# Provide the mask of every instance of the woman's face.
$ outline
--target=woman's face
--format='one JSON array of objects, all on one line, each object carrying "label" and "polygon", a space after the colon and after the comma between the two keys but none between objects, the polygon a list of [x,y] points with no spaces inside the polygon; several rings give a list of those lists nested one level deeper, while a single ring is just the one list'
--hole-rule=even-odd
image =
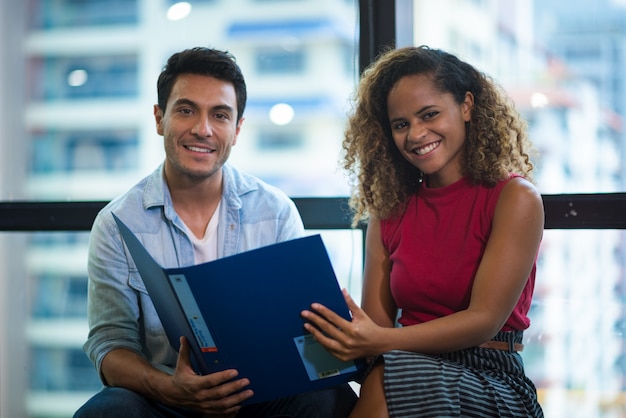
[{"label": "woman's face", "polygon": [[473,95],[467,92],[463,103],[457,103],[452,94],[439,92],[429,74],[417,74],[405,76],[396,82],[388,94],[387,101],[388,117],[394,142],[405,159],[425,174],[429,188],[442,187],[453,183],[461,178],[461,161],[466,134],[465,124],[470,120],[473,103]]}]

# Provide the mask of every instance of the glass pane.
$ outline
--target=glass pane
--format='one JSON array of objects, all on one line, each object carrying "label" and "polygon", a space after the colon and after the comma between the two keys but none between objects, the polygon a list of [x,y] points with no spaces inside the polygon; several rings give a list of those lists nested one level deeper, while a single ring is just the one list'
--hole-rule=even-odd
[{"label": "glass pane", "polygon": [[[96,0],[31,0],[26,7],[2,8],[0,26],[28,22],[3,43],[15,59],[4,63],[0,73],[1,87],[12,106],[0,107],[0,199],[105,200],[122,193],[162,161],[162,143],[155,132],[152,114],[157,73],[171,52],[198,45],[209,45],[234,52],[248,81],[249,101],[243,130],[230,161],[295,196],[343,196],[349,191],[337,164],[348,101],[356,80],[356,1],[283,0],[189,1],[190,7],[181,7],[176,1]],[[537,181],[542,193],[607,192],[623,190],[624,168],[622,161],[624,95],[624,9],[617,2],[494,0],[424,2],[413,0],[404,17],[412,15],[411,42],[445,48],[494,76],[506,88],[529,123],[530,134],[539,149]],[[539,387],[541,401],[548,417],[615,417],[624,415],[624,362],[623,311],[624,232],[618,231],[546,231],[540,256],[536,293],[524,354],[527,370]],[[56,234],[0,234],[0,295],[4,298],[0,318],[0,359],[2,379],[0,410],[10,416],[68,416],[100,385],[81,348],[85,338],[86,233]],[[360,297],[361,235],[352,231],[322,232],[341,284]]]},{"label": "glass pane", "polygon": [[[30,0],[5,6],[0,2],[0,24],[12,37],[2,38],[4,62],[0,71],[0,200],[108,200],[122,193],[154,169],[164,159],[163,144],[155,129],[153,106],[156,101],[156,78],[171,53],[196,46],[211,46],[234,53],[248,83],[248,100],[243,128],[230,159],[233,164],[279,187],[292,196],[342,196],[349,190],[338,163],[348,98],[357,79],[356,2],[328,0],[233,1],[203,0],[180,2],[173,0]],[[95,370],[81,349],[87,335],[86,306],[86,257],[88,233],[0,234],[0,294],[3,299],[0,321],[0,416],[68,417],[101,386]],[[321,231],[340,283],[360,296],[361,231]]]},{"label": "glass pane", "polygon": [[[64,191],[59,187],[45,194],[45,199],[112,199],[154,168],[163,158],[162,144],[155,132],[152,107],[156,100],[156,77],[170,54],[184,48],[207,45],[230,51],[235,55],[246,77],[249,97],[240,139],[230,159],[233,163],[283,189],[292,196],[346,195],[348,187],[338,162],[346,112],[356,79],[356,3],[327,1],[326,6],[311,0],[264,2],[240,0],[242,8],[216,1],[173,2],[144,2],[140,8],[135,2],[111,2],[111,10],[131,10],[139,16],[132,25],[121,27],[93,23],[69,28],[58,16],[72,17],[79,10],[98,10],[107,2],[63,0],[51,1],[33,0],[24,12],[30,20],[48,19],[45,25],[35,25],[25,33],[23,50],[15,51],[25,59],[22,74],[25,92],[25,126],[15,126],[16,131],[25,130],[31,136],[26,145],[26,164],[35,176],[26,179],[25,186],[13,191],[14,198],[29,199],[43,198],[37,191],[49,180],[35,177],[37,173],[48,171],[66,171],[56,180],[74,183],[72,172],[78,165],[89,171],[84,179],[102,183],[102,173],[120,168],[130,172],[115,187],[105,186],[97,197],[88,181]],[[72,163],[76,152],[95,157]],[[159,28],[150,36],[143,35],[152,28]],[[205,21],[216,21],[214,25],[206,26]],[[134,136],[121,139],[120,134]]]},{"label": "glass pane", "polygon": [[546,417],[611,417],[623,415],[624,405],[622,401],[624,367],[623,360],[623,331],[621,327],[623,315],[623,294],[621,290],[623,258],[616,249],[620,248],[623,232],[614,230],[578,231],[549,230],[545,232],[537,273],[536,293],[531,311],[531,327],[525,335],[526,348],[523,354],[528,373],[537,385]]},{"label": "glass pane", "polygon": [[51,130],[44,132],[32,132],[30,136],[32,147],[31,167],[33,176],[56,173],[74,173],[78,171],[133,171],[137,169],[138,163],[138,140],[136,131],[67,131]]},{"label": "glass pane", "polygon": [[33,57],[28,64],[30,84],[30,100],[35,101],[43,100],[47,101],[114,98],[124,97],[136,98],[138,90],[137,56],[111,55],[95,56],[65,56],[53,54],[42,57]]},{"label": "glass pane", "polygon": [[2,319],[7,318],[0,328],[3,340],[12,342],[3,347],[2,373],[11,376],[11,385],[3,387],[3,412],[8,416],[29,416],[36,417],[70,416],[73,409],[100,388],[101,384],[93,366],[81,349],[87,334],[86,311],[87,296],[86,251],[88,233],[60,233],[0,234],[0,255],[4,265],[0,272],[0,281],[3,285]]},{"label": "glass pane", "polygon": [[[411,31],[412,45],[424,44],[450,51],[493,77],[505,88],[528,123],[530,137],[538,149],[535,178],[540,192],[546,194],[616,192],[624,190],[624,148],[626,132],[621,125],[625,115],[624,65],[626,38],[626,10],[623,2],[578,0],[574,1],[470,1],[444,0],[436,3],[420,0],[400,3],[414,16],[412,28],[404,27],[400,31]],[[534,303],[531,310],[531,327],[525,334],[526,347],[523,352],[528,374],[537,384],[546,416],[551,418],[618,417],[626,412],[625,394],[624,329],[624,232],[615,230],[546,230],[539,257]]]},{"label": "glass pane", "polygon": [[106,25],[136,24],[138,19],[137,0],[30,0],[30,12],[28,18],[31,29],[50,29],[66,27],[84,27]]},{"label": "glass pane", "polygon": [[294,74],[304,73],[305,64],[303,51],[291,51],[280,48],[275,50],[265,49],[267,50],[259,50],[256,55],[256,62],[255,69],[257,73],[267,75]]}]

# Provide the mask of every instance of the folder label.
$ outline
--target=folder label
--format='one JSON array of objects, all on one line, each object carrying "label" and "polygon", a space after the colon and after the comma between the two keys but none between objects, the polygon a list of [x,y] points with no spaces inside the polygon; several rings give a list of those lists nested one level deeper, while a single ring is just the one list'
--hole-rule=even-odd
[{"label": "folder label", "polygon": [[185,276],[181,274],[171,274],[169,279],[178,296],[183,310],[186,316],[202,352],[214,352],[218,351],[217,347],[211,334],[204,320],[194,296],[188,284]]},{"label": "folder label", "polygon": [[312,381],[337,376],[342,374],[356,372],[357,368],[355,364],[341,361],[333,356],[314,338],[312,334],[305,334],[294,338],[294,342],[300,355],[300,357],[307,372],[308,378]]}]

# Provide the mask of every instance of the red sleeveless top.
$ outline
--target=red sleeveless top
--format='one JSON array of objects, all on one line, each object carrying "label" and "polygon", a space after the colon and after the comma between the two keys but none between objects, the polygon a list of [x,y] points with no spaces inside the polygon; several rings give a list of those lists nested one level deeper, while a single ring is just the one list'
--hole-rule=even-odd
[{"label": "red sleeveless top", "polygon": [[[423,184],[418,193],[411,198],[403,215],[381,221],[381,232],[383,244],[388,252],[392,266],[390,278],[391,291],[398,308],[403,309],[399,321],[404,326],[425,322],[465,309],[469,304],[472,284],[490,234],[496,205],[502,189],[509,180],[499,182],[495,187],[473,186],[464,178],[455,183],[442,188],[430,189]],[[534,287],[536,268],[536,261],[519,300],[502,331],[524,330],[531,324],[528,316]]]}]

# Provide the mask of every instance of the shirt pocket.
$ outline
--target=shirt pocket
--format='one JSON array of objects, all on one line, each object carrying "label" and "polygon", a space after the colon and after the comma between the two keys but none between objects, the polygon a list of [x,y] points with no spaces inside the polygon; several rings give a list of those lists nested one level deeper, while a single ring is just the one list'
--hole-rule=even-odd
[{"label": "shirt pocket", "polygon": [[133,289],[146,295],[148,295],[148,293],[144,283],[139,274],[137,270],[133,270],[131,269],[129,277],[129,286]]}]

